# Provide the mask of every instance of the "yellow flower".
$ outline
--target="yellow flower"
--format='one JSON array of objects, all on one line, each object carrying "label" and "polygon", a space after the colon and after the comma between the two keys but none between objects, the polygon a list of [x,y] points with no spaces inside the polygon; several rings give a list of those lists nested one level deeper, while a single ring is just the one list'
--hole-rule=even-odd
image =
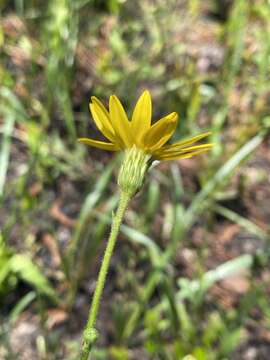
[{"label": "yellow flower", "polygon": [[87,138],[80,138],[79,141],[91,146],[111,151],[117,151],[134,148],[134,146],[142,151],[146,154],[150,155],[152,159],[161,160],[171,160],[181,158],[188,158],[206,151],[212,147],[212,144],[205,144],[195,145],[193,144],[208,136],[210,133],[206,132],[185,140],[179,141],[171,145],[165,145],[172,136],[176,129],[178,116],[176,112],[173,112],[151,125],[152,111],[152,105],[150,92],[146,90],[142,94],[138,100],[132,115],[130,122],[121,103],[115,95],[111,96],[109,102],[109,112],[104,106],[95,96],[91,98],[90,108],[92,115],[97,127],[110,142],[105,142]]}]

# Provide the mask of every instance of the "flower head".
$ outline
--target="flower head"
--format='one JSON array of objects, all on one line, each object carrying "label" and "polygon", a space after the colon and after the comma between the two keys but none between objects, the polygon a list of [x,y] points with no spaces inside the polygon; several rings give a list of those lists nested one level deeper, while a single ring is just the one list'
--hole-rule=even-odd
[{"label": "flower head", "polygon": [[79,141],[88,145],[110,151],[119,151],[133,148],[134,147],[148,155],[151,159],[162,160],[172,160],[180,158],[188,158],[206,151],[212,147],[212,144],[205,144],[193,145],[210,134],[209,132],[202,133],[194,137],[179,141],[171,145],[165,145],[176,131],[178,116],[176,112],[172,112],[151,125],[152,113],[152,105],[150,92],[146,90],[142,94],[138,100],[134,109],[131,120],[129,120],[121,103],[115,95],[111,96],[109,102],[109,112],[104,106],[96,97],[91,97],[90,109],[94,120],[98,128],[110,142],[105,142],[87,138],[80,138]]}]

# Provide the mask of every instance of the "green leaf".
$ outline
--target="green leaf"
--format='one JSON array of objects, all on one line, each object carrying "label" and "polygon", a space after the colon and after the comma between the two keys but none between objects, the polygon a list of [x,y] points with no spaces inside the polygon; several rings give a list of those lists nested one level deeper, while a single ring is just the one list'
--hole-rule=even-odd
[{"label": "green leaf", "polygon": [[246,254],[226,262],[217,267],[216,269],[206,272],[200,280],[196,280],[190,281],[185,278],[180,278],[178,281],[180,288],[178,295],[180,299],[188,298],[192,300],[195,294],[203,294],[213,285],[217,282],[234,274],[243,269],[250,268],[253,262],[253,259],[251,255]]},{"label": "green leaf", "polygon": [[46,278],[41,272],[38,267],[34,264],[30,258],[25,255],[18,254],[13,256],[10,260],[10,270],[16,274],[19,278],[35,288],[37,292],[42,293],[40,294],[46,295],[56,301],[58,301],[57,296],[54,290],[50,285]]}]

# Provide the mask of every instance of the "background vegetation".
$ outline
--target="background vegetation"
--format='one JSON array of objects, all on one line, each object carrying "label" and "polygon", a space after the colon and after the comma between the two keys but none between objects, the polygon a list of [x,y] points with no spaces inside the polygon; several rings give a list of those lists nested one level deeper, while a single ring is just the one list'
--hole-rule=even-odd
[{"label": "background vegetation", "polygon": [[0,30],[0,122],[1,141],[0,150],[0,306],[0,359],[78,359],[80,340],[110,224],[111,214],[117,203],[117,194],[115,176],[119,167],[119,157],[78,144],[75,138],[88,135],[100,139],[100,135],[90,118],[88,104],[90,95],[96,95],[105,101],[112,92],[119,96],[130,111],[139,95],[146,87],[153,93],[155,118],[171,111],[177,111],[181,116],[176,138],[188,136],[210,129],[216,146],[211,153],[193,159],[163,163],[152,170],[143,190],[131,203],[113,259],[98,322],[100,337],[94,352],[94,359],[181,359],[190,353],[198,360],[252,359],[268,360],[270,351],[269,265],[270,167],[269,134],[270,118],[269,85],[270,53],[270,0],[204,0],[135,1],[113,0],[20,0],[12,1],[2,0]]}]

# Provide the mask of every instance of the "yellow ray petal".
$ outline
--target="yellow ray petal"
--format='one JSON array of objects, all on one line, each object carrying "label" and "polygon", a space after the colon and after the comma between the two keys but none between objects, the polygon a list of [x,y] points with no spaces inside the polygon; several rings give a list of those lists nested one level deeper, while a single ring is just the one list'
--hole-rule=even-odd
[{"label": "yellow ray petal", "polygon": [[78,141],[87,145],[102,149],[110,151],[117,151],[119,150],[119,146],[115,144],[109,143],[104,142],[92,139],[86,138],[79,138]]},{"label": "yellow ray petal", "polygon": [[[199,141],[208,136],[211,135],[211,132],[206,132],[204,133],[203,133],[185,140],[182,140],[170,145],[165,145],[167,146],[162,147],[161,151],[168,150],[166,149],[172,150],[172,149],[176,150],[181,149],[187,147],[187,146]],[[158,149],[157,151],[159,151]]]},{"label": "yellow ray petal", "polygon": [[133,134],[137,134],[135,140],[139,143],[142,137],[150,127],[151,126],[152,108],[151,96],[149,92],[150,91],[145,90],[140,97],[137,102],[133,112],[131,123],[131,129]]},{"label": "yellow ray petal", "polygon": [[208,144],[202,144],[189,147],[182,148],[176,149],[172,144],[171,147],[166,146],[166,148],[164,147],[160,148],[153,152],[153,155],[157,156],[161,155],[162,156],[173,156],[176,154],[184,154],[193,151],[202,150],[200,149],[205,149],[207,150],[213,147],[214,144],[206,143]]},{"label": "yellow ray petal", "polygon": [[169,154],[163,154],[156,156],[156,159],[159,160],[172,160],[194,157],[192,156],[198,155],[207,151],[212,147],[208,147],[208,148],[201,149],[201,150],[185,152],[180,152],[180,150],[177,154],[177,152],[167,155]]},{"label": "yellow ray petal", "polygon": [[115,136],[113,128],[110,121],[109,114],[105,107],[103,105],[97,98],[93,97],[91,98],[92,102],[89,105],[90,110],[92,114],[94,120],[98,128],[103,134],[106,137],[113,142],[115,141]]},{"label": "yellow ray petal", "polygon": [[115,133],[115,134],[119,136],[119,140],[121,141],[121,144],[118,144],[123,148],[131,147],[134,143],[131,132],[130,122],[129,121],[121,103],[118,98],[114,95],[110,97],[109,104],[110,116]]},{"label": "yellow ray petal", "polygon": [[146,150],[149,150],[154,151],[154,150],[159,148],[167,142],[173,134],[176,128],[177,124],[177,120],[178,116],[177,113],[174,112],[157,121],[154,125],[153,124],[150,128],[145,134],[142,139],[142,142]]},{"label": "yellow ray petal", "polygon": [[[100,111],[100,114],[103,114],[102,120],[104,121],[104,125],[106,123],[107,128],[109,128],[113,135],[113,139],[109,139],[113,142],[117,142],[116,143],[122,144],[122,141],[118,134],[115,131],[113,127],[112,121],[111,119],[108,111],[99,99],[95,97],[92,97],[91,99],[97,108],[98,107]],[[123,147],[124,149],[124,146]]]}]

